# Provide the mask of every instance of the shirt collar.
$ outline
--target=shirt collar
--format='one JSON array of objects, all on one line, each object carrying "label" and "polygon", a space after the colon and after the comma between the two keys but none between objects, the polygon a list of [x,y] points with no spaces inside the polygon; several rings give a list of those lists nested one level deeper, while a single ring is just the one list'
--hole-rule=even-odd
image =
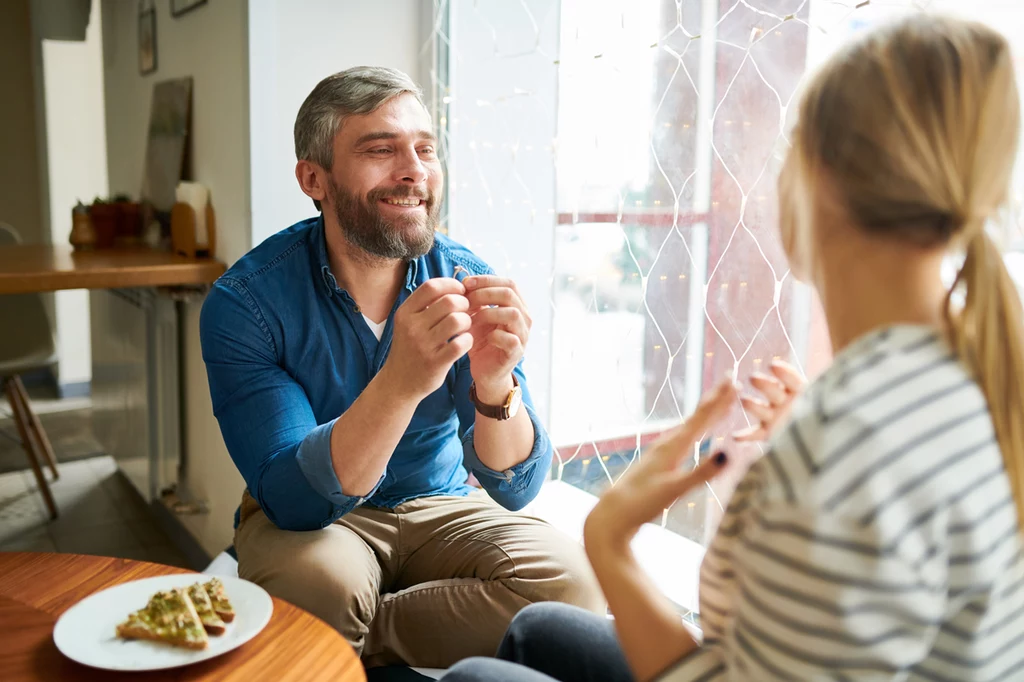
[{"label": "shirt collar", "polygon": [[408,265],[406,281],[406,288],[410,293],[414,290],[418,284],[417,279],[418,276],[420,259],[409,261]]}]

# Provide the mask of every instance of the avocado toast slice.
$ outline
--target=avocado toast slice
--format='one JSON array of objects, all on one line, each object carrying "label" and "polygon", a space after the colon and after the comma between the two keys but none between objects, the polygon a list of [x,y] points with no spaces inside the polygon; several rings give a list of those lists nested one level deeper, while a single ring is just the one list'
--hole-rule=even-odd
[{"label": "avocado toast slice", "polygon": [[125,622],[117,626],[116,632],[118,636],[127,639],[141,639],[162,642],[179,647],[199,650],[207,648],[209,639],[195,608],[186,590],[181,588],[156,593],[150,600],[146,607],[131,614]]},{"label": "avocado toast slice", "polygon": [[203,585],[212,602],[213,608],[217,615],[226,623],[232,622],[235,617],[235,612],[231,604],[226,595],[223,584],[218,578],[214,578]]},{"label": "avocado toast slice", "polygon": [[189,598],[191,599],[201,622],[206,631],[211,635],[220,635],[224,633],[226,629],[224,622],[215,611],[209,595],[204,587],[202,583],[196,583],[187,588]]}]

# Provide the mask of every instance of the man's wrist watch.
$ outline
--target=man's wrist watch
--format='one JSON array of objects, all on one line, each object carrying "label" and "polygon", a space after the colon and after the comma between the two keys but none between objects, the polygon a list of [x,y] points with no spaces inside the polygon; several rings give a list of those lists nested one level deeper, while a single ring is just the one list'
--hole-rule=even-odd
[{"label": "man's wrist watch", "polygon": [[511,419],[517,414],[522,404],[522,390],[515,374],[512,374],[513,387],[503,404],[498,406],[488,405],[480,401],[477,395],[475,381],[470,388],[469,395],[478,413],[486,417],[500,421]]}]

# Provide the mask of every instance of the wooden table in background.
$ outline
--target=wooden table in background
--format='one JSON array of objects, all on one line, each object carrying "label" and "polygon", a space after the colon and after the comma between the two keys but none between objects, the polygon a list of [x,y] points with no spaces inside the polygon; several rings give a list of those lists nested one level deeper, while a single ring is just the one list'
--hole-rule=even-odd
[{"label": "wooden table in background", "polygon": [[68,245],[19,244],[0,246],[0,295],[78,289],[110,289],[211,284],[226,270],[222,262],[210,258],[191,259],[168,252],[142,248],[125,248],[85,251],[75,251]]},{"label": "wooden table in background", "polygon": [[[149,436],[146,468],[127,476],[148,503],[158,502],[160,489],[178,481],[161,480],[156,472],[182,470],[180,443],[187,441],[187,434],[181,433],[179,375],[185,369],[178,366],[181,355],[177,331],[183,323],[184,300],[198,296],[227,269],[224,263],[212,258],[191,258],[145,247],[75,250],[68,244],[13,244],[0,246],[0,295],[27,294],[80,289],[109,291],[144,311],[146,342],[146,402]],[[0,327],[16,329],[16,321],[0,319]],[[98,371],[94,363],[93,376],[104,375],[103,368]],[[116,460],[120,453],[111,451]],[[109,450],[110,442],[102,442]]]},{"label": "wooden table in background", "polygon": [[30,553],[0,553],[0,671],[5,682],[38,682],[56,680],[216,680],[220,681],[299,680],[306,682],[365,682],[366,678],[361,664],[351,647],[333,628],[299,608],[274,597],[273,617],[263,631],[244,645],[218,657],[180,668],[140,673],[118,673],[86,667],[67,659],[57,650],[52,637],[54,625],[61,614],[80,600],[107,587],[139,579],[185,572],[180,569],[139,561],[68,554]]}]

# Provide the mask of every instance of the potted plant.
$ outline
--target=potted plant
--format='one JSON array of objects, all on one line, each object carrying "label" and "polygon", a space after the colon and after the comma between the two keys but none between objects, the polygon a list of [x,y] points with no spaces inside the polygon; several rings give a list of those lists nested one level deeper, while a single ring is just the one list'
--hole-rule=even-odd
[{"label": "potted plant", "polygon": [[118,220],[115,240],[119,244],[133,244],[139,240],[141,231],[141,214],[139,202],[134,202],[127,194],[118,194],[112,199],[118,210]]},{"label": "potted plant", "polygon": [[89,214],[96,237],[95,247],[100,249],[113,247],[118,228],[119,216],[119,210],[116,204],[108,200],[96,196],[89,210]]}]

